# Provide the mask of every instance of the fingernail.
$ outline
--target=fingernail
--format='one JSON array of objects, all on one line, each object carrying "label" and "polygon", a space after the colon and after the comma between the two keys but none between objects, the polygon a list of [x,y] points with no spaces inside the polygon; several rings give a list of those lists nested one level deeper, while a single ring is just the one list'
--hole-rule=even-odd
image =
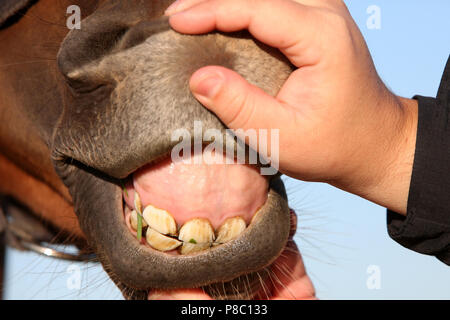
[{"label": "fingernail", "polygon": [[176,10],[182,0],[177,0],[174,2],[166,9],[165,14],[166,15],[170,15],[176,12]]},{"label": "fingernail", "polygon": [[221,89],[223,85],[224,81],[223,77],[219,74],[215,73],[211,73],[206,75],[200,80],[192,85],[192,90],[195,95],[206,99],[211,100],[215,97]]},{"label": "fingernail", "polygon": [[178,5],[183,1],[181,0],[177,0],[173,3],[166,9],[165,14],[166,15],[168,16],[173,14],[179,11],[176,9],[180,6]]}]

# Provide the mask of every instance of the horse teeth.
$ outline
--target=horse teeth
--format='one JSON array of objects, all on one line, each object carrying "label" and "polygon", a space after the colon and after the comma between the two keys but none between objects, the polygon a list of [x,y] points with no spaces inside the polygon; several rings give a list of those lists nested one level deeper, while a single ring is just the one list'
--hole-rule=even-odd
[{"label": "horse teeth", "polygon": [[255,213],[252,218],[250,224],[252,224],[259,215],[259,214],[261,210],[261,208],[259,208]]},{"label": "horse teeth", "polygon": [[[130,222],[131,226],[134,230],[138,230],[137,223],[138,218],[136,210],[133,210],[130,215]],[[147,227],[148,225],[144,219],[142,221],[142,227]]]},{"label": "horse teeth", "polygon": [[194,253],[205,250],[210,248],[214,239],[214,232],[213,228],[208,220],[200,218],[196,218],[189,221],[184,224],[181,228],[179,232],[179,240],[183,241],[183,244],[180,249],[180,252],[182,255]]},{"label": "horse teeth", "polygon": [[151,228],[148,228],[147,231],[146,235],[146,239],[149,245],[155,249],[159,250],[160,251],[170,251],[175,249],[181,245],[182,245],[182,242],[170,237],[164,235],[156,231]]},{"label": "horse teeth", "polygon": [[199,252],[210,248],[211,244],[212,243],[200,243],[196,244],[188,242],[184,242],[180,249],[180,253],[183,255],[188,254]]},{"label": "horse teeth", "polygon": [[214,230],[210,223],[207,219],[200,218],[196,218],[187,222],[183,225],[179,231],[179,235],[178,239],[186,243],[195,244],[210,244],[215,240]]},{"label": "horse teeth", "polygon": [[215,243],[216,244],[226,243],[238,237],[246,228],[246,224],[245,220],[241,217],[234,217],[228,219],[221,225],[217,231],[217,235]]},{"label": "horse teeth", "polygon": [[134,195],[134,202],[135,210],[141,214],[142,214],[142,205],[141,200],[139,195],[135,190]]},{"label": "horse teeth", "polygon": [[145,208],[143,214],[143,218],[151,228],[157,231],[162,234],[171,235],[177,235],[177,226],[174,218],[166,211],[155,207],[150,205]]}]

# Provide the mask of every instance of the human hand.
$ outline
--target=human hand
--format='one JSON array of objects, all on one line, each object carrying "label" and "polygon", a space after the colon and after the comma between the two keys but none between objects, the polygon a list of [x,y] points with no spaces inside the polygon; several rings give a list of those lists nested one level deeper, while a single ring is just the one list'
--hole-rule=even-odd
[{"label": "human hand", "polygon": [[370,200],[405,215],[414,153],[417,122],[417,102],[397,97],[386,88],[376,71],[365,41],[343,2],[339,0],[181,0],[166,12],[170,17],[171,26],[180,33],[199,34],[218,29],[225,32],[247,29],[257,39],[280,50],[297,68],[274,98],[249,83],[235,72],[221,67],[211,66],[200,69],[191,78],[191,89],[196,98],[205,106],[212,111],[231,129],[280,129],[279,158],[279,168],[282,173],[298,179],[325,182]]}]

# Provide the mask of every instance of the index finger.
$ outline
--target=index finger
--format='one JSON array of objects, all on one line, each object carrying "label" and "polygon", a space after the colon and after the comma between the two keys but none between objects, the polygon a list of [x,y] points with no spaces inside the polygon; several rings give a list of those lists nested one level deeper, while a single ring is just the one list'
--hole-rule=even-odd
[{"label": "index finger", "polygon": [[314,26],[313,9],[303,4],[289,0],[253,0],[249,1],[235,0],[210,0],[201,2],[185,10],[170,16],[170,23],[173,29],[181,33],[198,34],[210,32],[216,29],[225,32],[231,32],[246,29],[258,40],[270,46],[280,49],[295,66],[299,67],[313,63],[306,53],[314,33],[310,31]]}]

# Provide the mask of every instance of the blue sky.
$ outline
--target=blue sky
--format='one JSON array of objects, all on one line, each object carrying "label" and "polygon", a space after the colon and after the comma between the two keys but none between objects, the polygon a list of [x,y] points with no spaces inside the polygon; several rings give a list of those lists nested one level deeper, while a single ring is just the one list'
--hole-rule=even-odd
[{"label": "blue sky", "polygon": [[[298,234],[296,240],[303,255],[308,272],[316,287],[318,297],[322,299],[450,299],[450,268],[432,257],[417,254],[402,247],[388,237],[386,229],[386,210],[365,200],[320,183],[306,183],[286,178],[291,206],[295,208],[299,216]],[[445,64],[450,53],[450,0],[370,0],[347,0],[347,5],[366,39],[380,76],[394,93],[406,97],[411,97],[415,94],[435,97]],[[31,253],[22,253],[8,250],[6,298],[13,299],[121,299],[120,294],[99,266],[68,263],[41,257]],[[370,15],[366,11],[370,5],[377,5],[381,11],[381,29],[369,29],[366,24]],[[371,276],[367,271],[370,266],[378,271],[379,286],[374,288],[366,285]],[[74,275],[70,266],[80,269],[81,288],[72,288],[70,284]]]}]

